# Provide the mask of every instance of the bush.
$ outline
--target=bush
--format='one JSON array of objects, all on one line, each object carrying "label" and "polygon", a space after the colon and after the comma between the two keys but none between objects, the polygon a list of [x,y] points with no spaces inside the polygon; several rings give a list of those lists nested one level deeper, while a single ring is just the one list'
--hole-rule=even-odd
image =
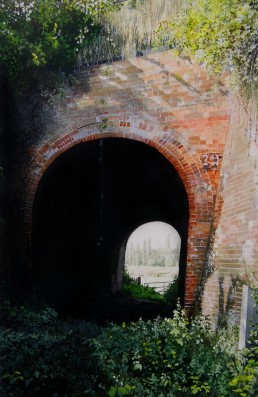
[{"label": "bush", "polygon": [[176,310],[173,318],[163,320],[159,318],[153,321],[142,321],[126,326],[110,325],[102,332],[100,336],[91,342],[95,351],[94,355],[96,358],[105,381],[101,387],[107,388],[110,397],[127,395],[141,397],[185,397],[194,395],[211,397],[232,396],[232,389],[229,385],[230,380],[240,373],[242,368],[235,345],[234,337],[232,337],[224,330],[217,332],[213,331],[208,320],[203,317],[197,318],[190,322],[181,310]]},{"label": "bush", "polygon": [[89,339],[99,334],[99,328],[94,324],[81,321],[61,321],[54,310],[49,307],[45,307],[35,311],[25,307],[12,307],[7,304],[0,308],[0,317],[2,326],[0,328],[0,364],[1,372],[0,393],[1,397],[40,396],[67,396],[74,392],[76,396],[95,395],[95,380],[97,376],[96,367],[90,354]]}]

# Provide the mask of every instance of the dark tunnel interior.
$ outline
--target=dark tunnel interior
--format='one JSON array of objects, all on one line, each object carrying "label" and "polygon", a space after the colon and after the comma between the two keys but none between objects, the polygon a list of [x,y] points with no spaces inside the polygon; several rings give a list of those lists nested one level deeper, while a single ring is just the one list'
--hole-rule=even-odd
[{"label": "dark tunnel interior", "polygon": [[188,203],[186,191],[175,169],[165,157],[154,148],[143,143],[123,138],[105,138],[78,144],[58,157],[45,172],[39,184],[34,200],[32,224],[32,252],[33,282],[37,287],[39,295],[49,303],[54,304],[60,311],[72,316],[83,316],[89,307],[97,302],[101,308],[109,295],[114,296],[120,289],[126,243],[131,233],[142,224],[153,221],[162,221],[172,225],[178,232],[181,238],[181,248],[179,278],[180,294],[184,296],[184,286],[187,243],[188,216]]}]

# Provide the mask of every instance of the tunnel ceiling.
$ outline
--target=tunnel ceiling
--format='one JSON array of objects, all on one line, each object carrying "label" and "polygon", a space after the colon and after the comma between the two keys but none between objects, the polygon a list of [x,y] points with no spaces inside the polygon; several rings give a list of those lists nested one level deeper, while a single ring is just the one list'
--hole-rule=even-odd
[{"label": "tunnel ceiling", "polygon": [[171,224],[178,231],[182,240],[186,241],[188,217],[188,205],[185,189],[176,171],[166,158],[155,149],[143,143],[127,139],[107,138],[79,144],[68,150],[57,158],[46,171],[39,184],[34,201],[32,231],[32,257],[34,277],[41,293],[60,306],[67,296],[75,302],[100,291],[104,294],[110,292],[110,273],[117,265],[111,261],[115,257],[114,253],[136,228],[144,223],[157,220]]}]

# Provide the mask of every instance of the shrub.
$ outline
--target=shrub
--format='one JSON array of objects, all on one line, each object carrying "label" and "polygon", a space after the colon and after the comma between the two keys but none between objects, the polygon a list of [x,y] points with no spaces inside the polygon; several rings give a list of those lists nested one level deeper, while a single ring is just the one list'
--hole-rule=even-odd
[{"label": "shrub", "polygon": [[89,339],[99,334],[99,328],[94,324],[81,321],[61,321],[53,309],[46,307],[36,311],[25,307],[12,307],[7,304],[0,309],[1,326],[0,331],[0,364],[1,372],[0,395],[4,397],[11,396],[17,397],[24,396],[65,396],[76,391],[76,396],[95,395],[96,367],[93,362],[90,354]]},{"label": "shrub", "polygon": [[173,318],[163,320],[159,318],[153,321],[139,321],[128,326],[109,325],[99,337],[91,341],[95,351],[94,355],[96,358],[105,381],[101,387],[107,388],[110,397],[127,395],[141,397],[185,397],[194,395],[211,397],[232,396],[232,390],[229,385],[230,380],[242,369],[236,350],[234,338],[224,330],[217,332],[212,330],[208,319],[201,317],[197,318],[190,322],[181,310],[176,310]]}]

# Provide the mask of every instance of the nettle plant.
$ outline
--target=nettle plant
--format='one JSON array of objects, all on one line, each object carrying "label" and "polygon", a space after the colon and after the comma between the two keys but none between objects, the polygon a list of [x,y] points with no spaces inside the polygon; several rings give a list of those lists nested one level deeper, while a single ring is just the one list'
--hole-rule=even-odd
[{"label": "nettle plant", "polygon": [[[212,397],[233,397],[239,388],[235,383],[231,385],[230,382],[243,372],[243,358],[237,350],[237,339],[232,332],[225,329],[214,331],[208,318],[200,316],[190,320],[179,307],[174,313],[173,318],[163,320],[159,318],[153,321],[141,321],[128,325],[111,325],[105,328],[99,337],[91,342],[93,347],[94,355],[97,361],[102,377],[102,387],[107,390],[109,397],[127,396],[140,397],[185,397],[194,395]],[[250,387],[251,381],[249,377],[247,382]],[[243,397],[246,395],[238,393]]]},{"label": "nettle plant", "polygon": [[99,26],[99,17],[106,12],[115,9],[113,0],[24,0],[0,0],[0,63],[5,64],[7,67],[11,81],[16,81],[20,78],[23,71],[34,66],[48,66],[57,69],[61,68],[63,70],[68,69],[75,63],[76,57],[80,50],[98,34]]}]

